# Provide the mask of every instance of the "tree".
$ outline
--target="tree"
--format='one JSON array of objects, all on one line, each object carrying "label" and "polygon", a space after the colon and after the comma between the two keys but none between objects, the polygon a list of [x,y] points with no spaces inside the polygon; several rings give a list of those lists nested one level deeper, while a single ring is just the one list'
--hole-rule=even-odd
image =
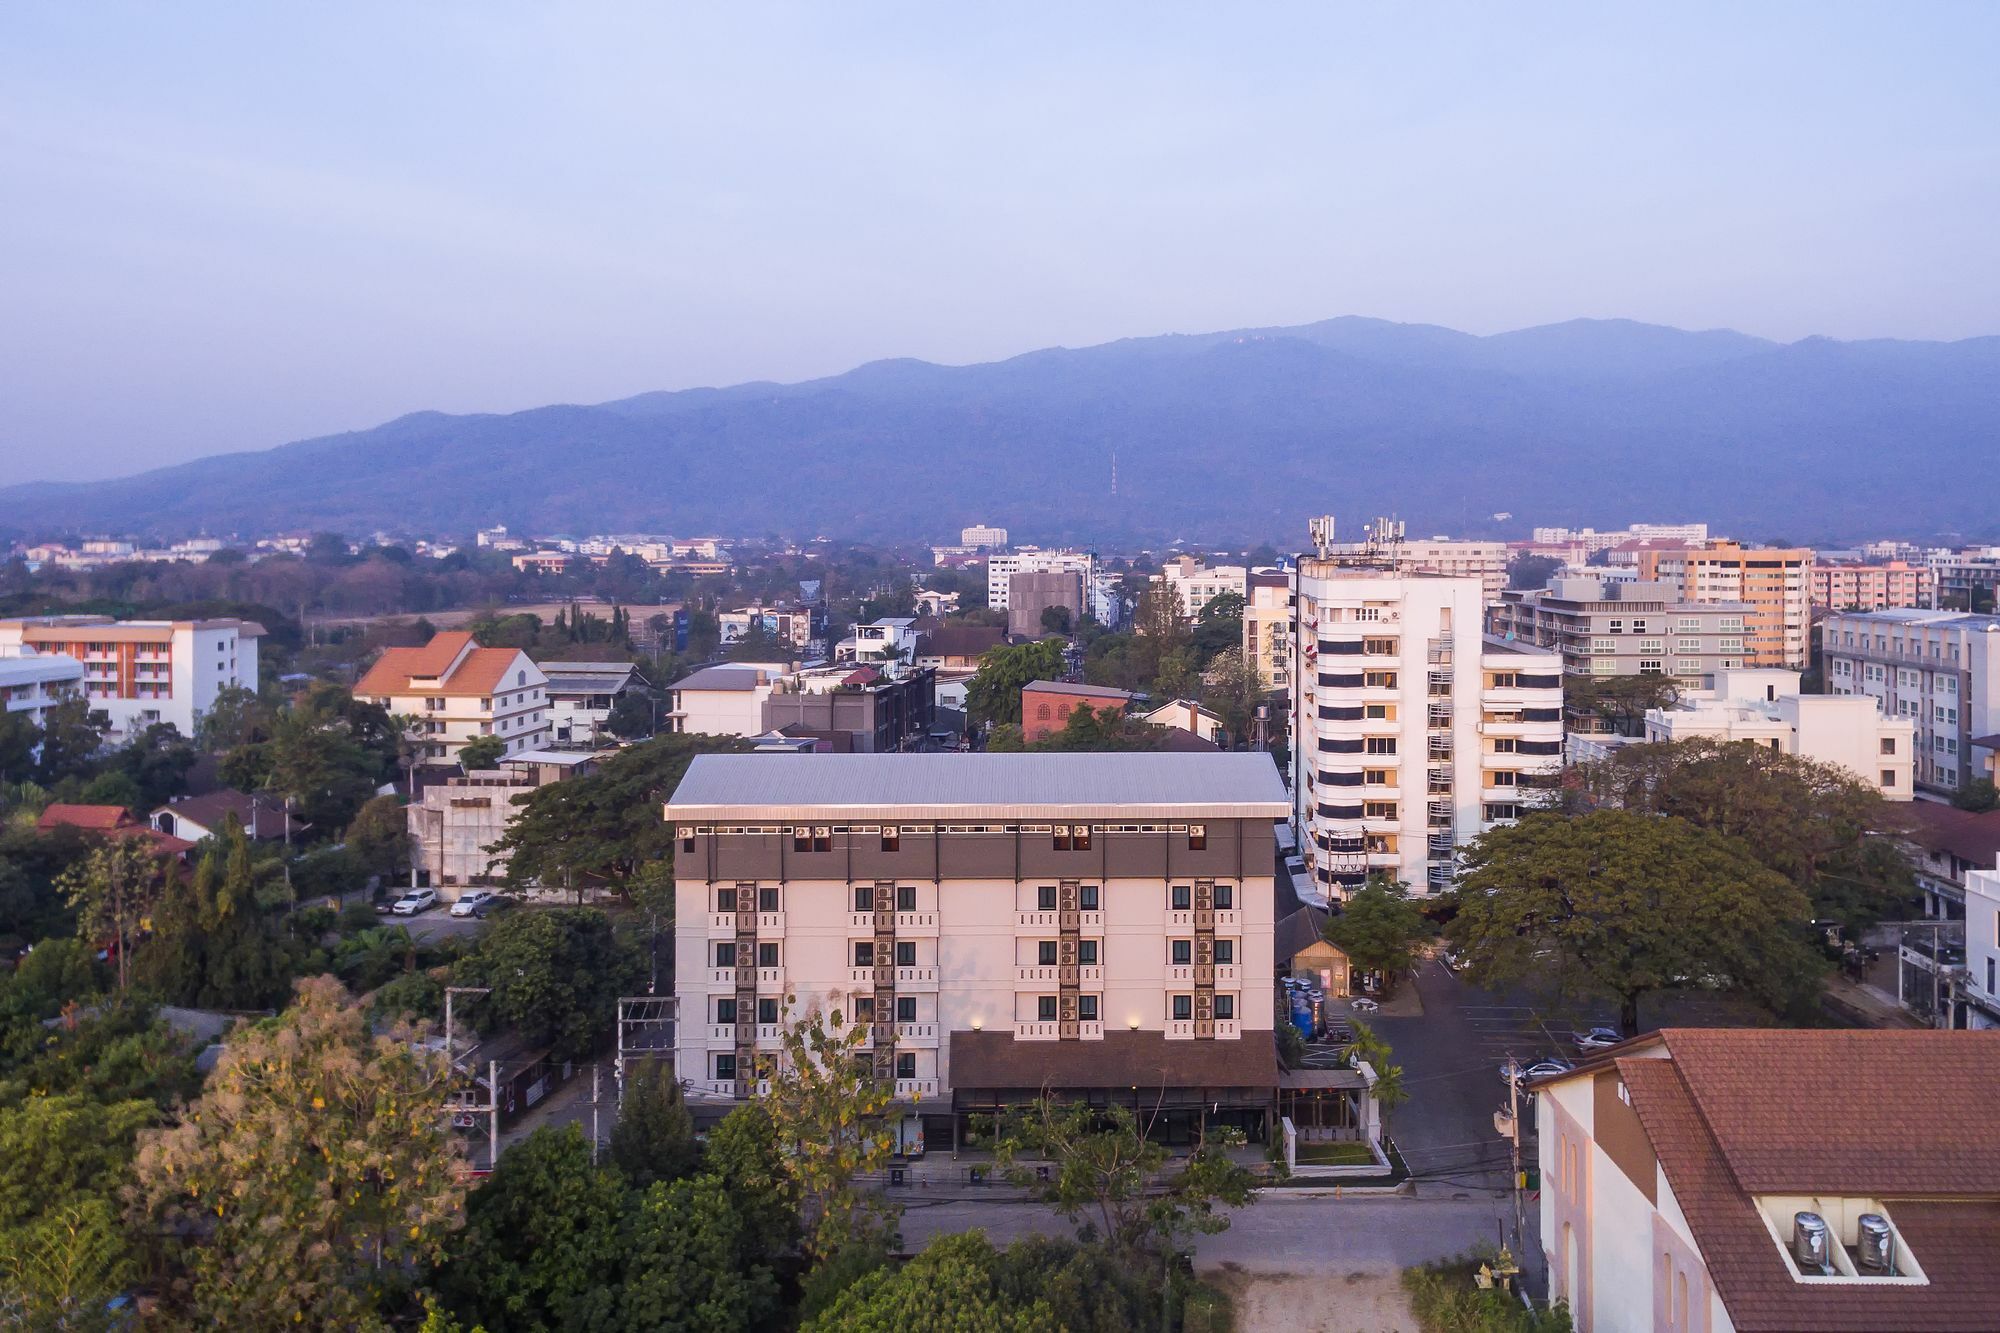
[{"label": "tree", "polygon": [[751,1255],[758,1261],[769,1262],[794,1251],[799,1237],[798,1193],[768,1105],[759,1100],[735,1107],[709,1132],[704,1155],[704,1169],[722,1179],[745,1222]]},{"label": "tree", "polygon": [[1735,986],[1777,1009],[1809,992],[1820,968],[1805,935],[1811,906],[1794,884],[1758,863],[1739,842],[1676,818],[1600,809],[1574,818],[1543,811],[1483,834],[1468,848],[1459,891],[1459,912],[1448,930],[1476,985],[1531,984],[1574,1004],[1607,998],[1619,1004],[1622,1031],[1636,1033],[1640,997],[1675,986]]},{"label": "tree", "polygon": [[674,843],[671,827],[660,818],[660,809],[697,754],[749,751],[748,743],[737,738],[670,734],[618,752],[591,775],[539,787],[517,802],[519,810],[493,850],[508,855],[508,881],[515,885],[605,882],[622,891],[629,890],[634,875],[648,865],[672,866]]},{"label": "tree", "polygon": [[36,779],[45,786],[52,786],[67,776],[80,776],[87,771],[102,745],[107,722],[91,709],[86,698],[76,695],[44,711],[41,732],[41,751],[36,770]]},{"label": "tree", "polygon": [[67,871],[57,883],[76,915],[79,933],[90,940],[108,940],[116,955],[118,983],[122,991],[129,976],[128,957],[142,924],[159,900],[168,876],[168,864],[148,839],[133,835],[112,838],[95,849],[79,864]]},{"label": "tree", "polygon": [[1907,828],[1908,814],[1845,768],[1747,743],[1703,739],[1619,746],[1608,759],[1574,768],[1567,776],[1565,809],[1580,810],[1610,807],[1674,816],[1735,839],[1761,863],[1792,881],[1812,902],[1815,917],[1853,927],[1866,925],[1912,897],[1914,874],[1897,838]]},{"label": "tree", "polygon": [[192,878],[169,877],[153,916],[152,938],[138,948],[134,974],[172,1004],[242,1010],[282,1005],[291,980],[291,950],[259,909],[259,881],[273,878],[268,865],[260,865],[241,823],[233,813],[226,818],[221,835],[209,842]]},{"label": "tree", "polygon": [[1355,1036],[1350,1052],[1354,1059],[1368,1064],[1376,1076],[1376,1083],[1370,1091],[1385,1112],[1407,1100],[1408,1092],[1403,1081],[1403,1068],[1392,1063],[1392,1048],[1367,1023],[1355,1018],[1350,1020]]},{"label": "tree", "polygon": [[26,713],[0,709],[0,783],[23,781],[35,774],[35,749],[41,742],[41,731]]},{"label": "tree", "polygon": [[268,725],[268,709],[253,691],[238,685],[230,685],[218,690],[209,708],[200,714],[196,721],[195,743],[204,752],[214,754],[225,753],[254,740],[259,729]]},{"label": "tree", "polygon": [[198,759],[196,748],[170,723],[157,723],[147,727],[127,744],[112,752],[108,771],[128,778],[137,794],[132,806],[143,812],[162,804],[185,790],[186,778]]},{"label": "tree", "polygon": [[808,1255],[821,1262],[858,1238],[881,1230],[891,1215],[879,1194],[860,1185],[859,1178],[884,1171],[896,1145],[886,1116],[894,1100],[891,1090],[874,1079],[860,1047],[870,1031],[861,1023],[847,1023],[840,1009],[815,1011],[781,1029],[781,1054],[770,1074],[770,1091],[764,1102],[798,1208]]},{"label": "tree", "polygon": [[458,761],[463,771],[469,772],[494,769],[507,752],[507,742],[501,737],[494,735],[483,735],[466,742],[458,751]]},{"label": "tree", "polygon": [[88,1197],[52,1208],[40,1220],[5,1237],[0,1246],[0,1323],[21,1328],[108,1331],[119,1326],[107,1303],[127,1287],[137,1272],[115,1204],[109,1198]]},{"label": "tree", "polygon": [[1679,699],[1679,687],[1674,678],[1657,673],[1619,676],[1569,676],[1565,678],[1566,706],[1571,716],[1596,718],[1615,734],[1631,737],[1644,734],[1645,716],[1649,710],[1670,708]]},{"label": "tree", "polygon": [[[1132,1109],[1121,1105],[1099,1106],[1055,1102],[1045,1098],[1023,1109],[996,1151],[1011,1183],[1028,1190],[1076,1226],[1084,1244],[1101,1243],[1126,1254],[1171,1252],[1185,1236],[1225,1231],[1230,1222],[1220,1207],[1241,1207],[1252,1198],[1256,1177],[1229,1159],[1226,1148],[1240,1145],[1243,1136],[1230,1130],[1205,1129],[1193,1152],[1168,1171],[1169,1149],[1151,1139]],[[1051,1169],[1045,1181],[1023,1158],[1047,1162]]]},{"label": "tree", "polygon": [[371,798],[361,808],[347,828],[345,839],[347,845],[358,857],[369,873],[380,876],[384,883],[398,882],[409,872],[412,855],[411,838],[406,810],[401,800],[391,794]]},{"label": "tree", "polygon": [[1392,989],[1398,979],[1409,970],[1416,948],[1432,934],[1431,926],[1418,905],[1407,896],[1407,886],[1373,876],[1324,925],[1323,936],[1347,955],[1351,965],[1359,971],[1383,973],[1385,989]]},{"label": "tree", "polygon": [[1993,780],[1986,778],[1976,778],[1961,788],[1953,797],[1953,805],[1962,810],[1981,813],[2000,808],[2000,792]]},{"label": "tree", "polygon": [[277,1328],[309,1320],[316,1327],[362,1324],[402,1267],[439,1257],[445,1232],[456,1223],[464,1194],[459,1144],[446,1127],[445,1096],[453,1075],[443,1055],[419,1044],[411,1030],[373,1036],[362,1012],[331,977],[301,981],[294,1005],[276,1018],[236,1029],[201,1095],[173,1127],[141,1135],[134,1200],[153,1225],[175,1239],[185,1278],[174,1293],[191,1317],[215,1326]]},{"label": "tree", "polygon": [[464,1233],[453,1241],[451,1261],[439,1271],[436,1286],[451,1311],[496,1333],[549,1329],[587,1330],[604,1326],[612,1317],[617,1304],[616,1280],[626,1263],[627,1245],[621,1229],[629,1191],[617,1170],[592,1165],[590,1147],[577,1124],[559,1128],[541,1127],[502,1154],[491,1176],[468,1197]]},{"label": "tree", "polygon": [[1258,664],[1244,654],[1240,647],[1230,647],[1217,655],[1208,671],[1201,702],[1218,715],[1231,742],[1239,747],[1248,739],[1259,707],[1265,702],[1266,688]]},{"label": "tree", "polygon": [[1554,557],[1523,553],[1516,556],[1507,564],[1508,588],[1518,590],[1531,590],[1546,587],[1551,577],[1563,567],[1563,561]]},{"label": "tree", "polygon": [[617,936],[609,917],[597,909],[574,907],[505,914],[488,930],[477,953],[459,965],[467,980],[491,987],[487,1011],[535,1045],[547,1045],[558,1060],[588,1056],[615,1023],[617,997],[632,993],[644,976],[644,962],[635,949]]},{"label": "tree", "polygon": [[881,1268],[863,1277],[839,1296],[832,1306],[804,1326],[805,1333],[907,1333],[912,1330],[940,1333],[1055,1333],[1061,1327],[1046,1300],[1011,1302],[1002,1294],[1000,1257],[980,1231],[942,1237],[901,1268]]},{"label": "tree", "polygon": [[132,1158],[136,1133],[159,1120],[159,1109],[151,1100],[135,1099],[108,1102],[74,1092],[28,1097],[0,1112],[0,1239],[28,1225],[49,1210],[92,1197],[108,1197],[115,1192]]},{"label": "tree", "polygon": [[657,1181],[676,1181],[692,1175],[701,1164],[701,1147],[696,1139],[693,1118],[685,1104],[670,1060],[641,1063],[627,1078],[609,1145],[609,1156],[634,1189],[645,1189]]},{"label": "tree", "polygon": [[974,722],[1017,723],[1021,721],[1021,689],[1034,680],[1058,679],[1064,671],[1063,646],[1061,640],[1049,638],[1030,644],[996,646],[981,656],[979,669],[967,686],[967,714]]},{"label": "tree", "polygon": [[618,1326],[633,1333],[729,1333],[770,1327],[779,1308],[777,1280],[770,1267],[748,1257],[755,1249],[725,1183],[713,1174],[696,1178],[652,1183],[632,1213],[625,1245],[625,1276],[617,1291]]}]

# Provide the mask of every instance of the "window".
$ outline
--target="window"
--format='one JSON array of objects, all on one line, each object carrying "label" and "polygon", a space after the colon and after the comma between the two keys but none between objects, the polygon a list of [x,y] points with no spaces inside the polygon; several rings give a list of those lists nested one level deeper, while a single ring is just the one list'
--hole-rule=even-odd
[{"label": "window", "polygon": [[733,888],[725,887],[718,889],[716,895],[716,911],[721,912],[733,912],[737,909],[736,893]]},{"label": "window", "polygon": [[1377,719],[1386,720],[1391,717],[1391,705],[1379,704],[1364,704],[1363,716],[1367,719]]},{"label": "window", "polygon": [[714,1058],[714,1076],[717,1081],[732,1082],[737,1078],[737,1062],[734,1054],[726,1053],[717,1053]]},{"label": "window", "polygon": [[1192,910],[1192,890],[1190,885],[1176,885],[1171,888],[1170,904],[1171,910],[1180,911]]},{"label": "window", "polygon": [[1364,818],[1374,819],[1395,820],[1398,816],[1398,803],[1389,801],[1366,801],[1363,807]]},{"label": "window", "polygon": [[902,1053],[896,1057],[896,1078],[903,1080],[913,1080],[917,1077],[916,1064],[916,1057],[914,1053]]},{"label": "window", "polygon": [[1384,655],[1393,656],[1397,654],[1399,650],[1398,640],[1391,638],[1368,638],[1363,640],[1363,653],[1370,655]]},{"label": "window", "polygon": [[1895,785],[1895,774],[1894,770],[1886,770],[1881,770],[1881,778],[1880,785],[1885,788],[1893,788]]},{"label": "window", "polygon": [[853,893],[854,911],[858,913],[872,912],[874,909],[873,890],[870,886],[855,886]]},{"label": "window", "polygon": [[1080,1021],[1091,1022],[1099,1021],[1099,997],[1095,995],[1081,995],[1078,1000],[1078,1016]]},{"label": "window", "polygon": [[777,913],[780,909],[780,896],[778,887],[761,887],[758,891],[758,911],[768,913]]},{"label": "window", "polygon": [[795,827],[792,831],[792,851],[797,852],[809,852],[812,848],[811,829],[803,827]]},{"label": "window", "polygon": [[1514,771],[1500,770],[1491,774],[1493,786],[1517,786],[1517,775]]},{"label": "window", "polygon": [[1081,911],[1095,911],[1099,909],[1099,887],[1095,885],[1084,885],[1079,887],[1079,905]]},{"label": "window", "polygon": [[1365,741],[1365,752],[1374,755],[1391,755],[1397,753],[1397,739],[1393,737],[1367,737]]},{"label": "window", "polygon": [[1185,994],[1177,994],[1172,997],[1172,1018],[1177,1021],[1186,1021],[1192,1018],[1192,996]]},{"label": "window", "polygon": [[1494,739],[1493,746],[1493,753],[1516,753],[1516,738],[1508,737],[1499,737]]},{"label": "window", "polygon": [[714,1021],[721,1025],[733,1025],[737,1020],[737,1003],[733,998],[719,997],[715,1003],[715,1010]]},{"label": "window", "polygon": [[1219,1020],[1232,1020],[1234,1016],[1234,997],[1229,995],[1217,995],[1214,1000],[1214,1017]]},{"label": "window", "polygon": [[1883,755],[1894,755],[1896,752],[1896,743],[1894,738],[1890,737],[1881,738],[1880,745],[1880,753]]},{"label": "window", "polygon": [[1397,688],[1398,682],[1398,673],[1394,671],[1369,671],[1364,673],[1364,685],[1369,688]]},{"label": "window", "polygon": [[915,886],[903,885],[896,888],[896,906],[898,911],[908,912],[917,910],[917,891]]},{"label": "window", "polygon": [[779,1021],[779,1001],[771,996],[757,999],[757,1020],[760,1025],[776,1025]]},{"label": "window", "polygon": [[1053,831],[1053,850],[1073,850],[1073,839],[1072,826],[1066,825],[1055,825]]},{"label": "window", "polygon": [[715,949],[715,967],[720,968],[735,967],[736,955],[735,945],[729,941],[716,942]]},{"label": "window", "polygon": [[1234,965],[1234,940],[1216,940],[1213,945],[1214,951],[1214,962],[1218,965]]},{"label": "window", "polygon": [[894,956],[896,965],[900,967],[912,967],[917,965],[916,946],[913,941],[897,941],[894,946]]},{"label": "window", "polygon": [[872,967],[874,963],[874,944],[870,941],[858,941],[853,944],[854,967]]},{"label": "window", "polygon": [[1213,905],[1216,910],[1233,910],[1233,886],[1225,884],[1216,884],[1213,890]]},{"label": "window", "polygon": [[875,1002],[873,997],[864,995],[853,998],[853,1004],[856,1022],[862,1024],[872,1023],[875,1015]]},{"label": "window", "polygon": [[1044,911],[1053,911],[1058,909],[1058,891],[1056,886],[1050,885],[1044,885],[1037,888],[1037,910]]},{"label": "window", "polygon": [[1391,785],[1392,781],[1389,770],[1383,769],[1366,769],[1363,776],[1365,785]]},{"label": "window", "polygon": [[912,996],[897,997],[896,1004],[896,1019],[900,1022],[912,1022],[917,1020],[917,999]]},{"label": "window", "polygon": [[1188,849],[1193,850],[1206,850],[1207,844],[1206,825],[1190,825],[1188,831]]},{"label": "window", "polygon": [[1187,966],[1192,964],[1192,941],[1185,939],[1170,940],[1171,958],[1171,964],[1177,966]]},{"label": "window", "polygon": [[779,945],[775,942],[760,942],[757,946],[757,959],[759,968],[775,968],[779,966]]},{"label": "window", "polygon": [[1095,940],[1081,940],[1078,945],[1078,961],[1081,966],[1096,966],[1099,961],[1099,942]]},{"label": "window", "polygon": [[880,850],[887,852],[899,851],[900,843],[900,829],[892,826],[885,826],[881,832]]},{"label": "window", "polygon": [[1037,957],[1039,966],[1054,966],[1058,964],[1059,946],[1057,941],[1049,940],[1045,940],[1037,942]]},{"label": "window", "polygon": [[1640,674],[1663,674],[1663,663],[1661,659],[1642,659],[1640,663]]},{"label": "window", "polygon": [[1051,995],[1037,996],[1037,1010],[1038,1020],[1045,1022],[1055,1021],[1058,1016],[1058,997]]}]

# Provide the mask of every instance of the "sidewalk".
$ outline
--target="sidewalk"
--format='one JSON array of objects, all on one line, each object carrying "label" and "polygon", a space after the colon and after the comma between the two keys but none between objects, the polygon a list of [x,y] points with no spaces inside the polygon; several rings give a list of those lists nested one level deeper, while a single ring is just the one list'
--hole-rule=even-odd
[{"label": "sidewalk", "polygon": [[1872,986],[1855,982],[1837,973],[1827,978],[1821,1001],[1823,1007],[1837,1017],[1862,1027],[1892,1029],[1924,1029],[1927,1025],[1919,1018],[1901,1006],[1895,997]]}]

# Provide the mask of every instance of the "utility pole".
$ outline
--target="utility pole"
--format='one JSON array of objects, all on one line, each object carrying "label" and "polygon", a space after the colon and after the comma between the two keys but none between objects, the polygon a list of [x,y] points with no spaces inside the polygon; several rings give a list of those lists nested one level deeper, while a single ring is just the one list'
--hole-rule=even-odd
[{"label": "utility pole", "polygon": [[602,1070],[601,1063],[593,1061],[592,1066],[591,1135],[591,1160],[593,1166],[597,1165],[601,1138],[600,1134],[601,1074]]},{"label": "utility pole", "polygon": [[492,993],[489,987],[469,987],[447,986],[444,991],[445,1001],[445,1020],[444,1033],[447,1059],[455,1063],[456,1054],[453,1048],[454,1034],[454,998],[457,994],[480,995]]},{"label": "utility pole", "polygon": [[1511,1177],[1510,1186],[1513,1201],[1515,1230],[1513,1243],[1516,1253],[1520,1252],[1524,1228],[1522,1188],[1521,1139],[1519,1100],[1520,1066],[1510,1055],[1508,1066]]}]

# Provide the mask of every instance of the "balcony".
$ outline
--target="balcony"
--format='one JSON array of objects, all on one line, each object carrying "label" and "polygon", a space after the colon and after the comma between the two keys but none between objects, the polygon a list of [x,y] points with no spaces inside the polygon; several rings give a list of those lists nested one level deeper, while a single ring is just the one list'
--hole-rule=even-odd
[{"label": "balcony", "polygon": [[[1059,965],[1038,965],[1017,965],[1017,983],[1037,983],[1062,984],[1062,974],[1067,970]],[[1076,973],[1076,984],[1089,984],[1102,983],[1103,969],[1101,965],[1079,965],[1067,969]]]},{"label": "balcony", "polygon": [[[1058,1040],[1062,1038],[1063,1023],[1059,1021],[1016,1020],[1014,1036],[1018,1040]],[[1101,1020],[1077,1020],[1072,1023],[1075,1038],[1083,1040],[1101,1040],[1104,1032]]]},{"label": "balcony", "polygon": [[[756,932],[759,937],[775,938],[782,937],[785,932],[785,914],[781,912],[761,912],[756,914]],[[737,930],[739,918],[737,913],[712,911],[708,914],[711,936],[735,937]]]},{"label": "balcony", "polygon": [[[1063,913],[1054,910],[1046,911],[1017,911],[1017,928],[1059,931],[1063,928]],[[1100,908],[1075,912],[1077,929],[1088,932],[1102,930],[1103,914]]]},{"label": "balcony", "polygon": [[1238,928],[1241,922],[1241,912],[1236,909],[1220,909],[1211,911],[1194,911],[1170,910],[1167,915],[1167,926],[1193,930],[1209,928],[1212,920],[1212,928],[1219,930]]},{"label": "balcony", "polygon": [[895,1039],[900,1044],[909,1043],[934,1045],[938,1041],[939,1030],[935,1023],[913,1022],[896,1022],[895,1027]]},{"label": "balcony", "polygon": [[938,979],[936,967],[924,966],[900,966],[895,969],[895,980],[898,987],[914,986],[935,989]]},{"label": "balcony", "polygon": [[[1234,1019],[1215,1019],[1209,1024],[1214,1039],[1239,1039],[1241,1035],[1241,1021]],[[1165,1034],[1168,1039],[1191,1040],[1197,1038],[1197,1023],[1192,1020],[1169,1020]]]},{"label": "balcony", "polygon": [[709,1079],[689,1080],[687,1085],[690,1091],[699,1096],[723,1098],[734,1098],[736,1084],[732,1081],[721,1081]]},{"label": "balcony", "polygon": [[912,1078],[908,1079],[899,1078],[894,1081],[894,1095],[900,1099],[935,1098],[939,1096],[939,1081],[935,1079]]},{"label": "balcony", "polygon": [[[878,985],[877,970],[874,966],[850,966],[848,970],[848,980],[850,988],[874,989]],[[886,982],[888,978],[882,978]]]},{"label": "balcony", "polygon": [[908,910],[895,913],[895,929],[899,935],[926,938],[936,937],[939,931],[939,917],[935,911]]}]

